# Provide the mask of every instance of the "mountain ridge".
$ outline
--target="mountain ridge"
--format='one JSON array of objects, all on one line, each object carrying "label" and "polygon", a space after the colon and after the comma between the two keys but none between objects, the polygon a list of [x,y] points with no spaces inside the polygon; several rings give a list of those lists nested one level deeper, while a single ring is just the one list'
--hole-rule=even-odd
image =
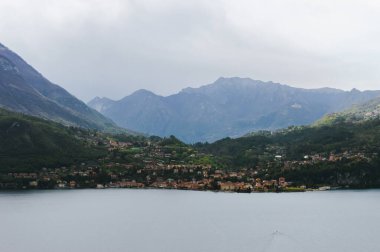
[{"label": "mountain ridge", "polygon": [[343,110],[357,103],[361,103],[380,95],[380,91],[359,91],[355,90],[347,91],[329,88],[311,89],[297,88],[282,84],[237,77],[227,78],[221,77],[213,83],[196,88],[186,88],[175,94],[167,96],[160,96],[148,91],[139,91],[137,96],[135,92],[117,101],[103,103],[92,100],[88,105],[94,108],[102,107],[101,113],[115,121],[118,125],[150,134],[161,136],[175,135],[186,142],[209,141],[214,141],[228,136],[233,137],[241,136],[251,131],[283,128],[293,125],[303,125],[312,123],[326,114]]},{"label": "mountain ridge", "polygon": [[87,105],[58,85],[51,82],[26,62],[18,55],[0,43],[0,106],[13,111],[48,119],[70,126],[77,126],[102,130],[117,131],[124,131],[109,119]]}]

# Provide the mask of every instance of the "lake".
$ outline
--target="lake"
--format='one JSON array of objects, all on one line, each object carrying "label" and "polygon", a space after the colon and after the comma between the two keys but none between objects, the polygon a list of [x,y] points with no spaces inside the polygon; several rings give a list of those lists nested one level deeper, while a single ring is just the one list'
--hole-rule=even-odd
[{"label": "lake", "polygon": [[278,251],[337,252],[380,251],[380,190],[311,192],[301,193],[255,193],[249,194],[162,190],[109,189],[105,190],[63,190],[0,192],[0,252],[24,251],[35,252],[102,251],[160,252],[229,251]]}]

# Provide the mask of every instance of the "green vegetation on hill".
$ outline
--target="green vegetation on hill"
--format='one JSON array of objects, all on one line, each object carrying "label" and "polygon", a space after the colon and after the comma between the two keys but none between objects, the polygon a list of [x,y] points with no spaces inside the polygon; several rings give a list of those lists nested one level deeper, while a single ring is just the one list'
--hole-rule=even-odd
[{"label": "green vegetation on hill", "polygon": [[211,144],[196,144],[198,150],[213,155],[228,169],[238,169],[245,168],[257,170],[259,176],[268,177],[285,176],[289,179],[300,184],[306,184],[310,186],[327,184],[339,186],[374,187],[380,186],[380,160],[378,154],[380,150],[380,119],[374,119],[358,123],[344,122],[339,122],[329,125],[306,127],[291,127],[287,129],[271,133],[266,132],[236,139],[226,138]]},{"label": "green vegetation on hill", "polygon": [[0,110],[0,189],[38,188],[42,189],[57,188],[134,187],[143,187],[197,189],[215,188],[207,178],[214,164],[212,157],[199,153],[193,148],[183,143],[173,136],[167,138],[135,136],[122,134],[114,135],[79,128],[65,127],[54,122],[3,110]]},{"label": "green vegetation on hill", "polygon": [[171,135],[171,136],[167,138],[163,138],[162,142],[161,140],[161,145],[164,146],[182,147],[186,147],[187,145],[175,137],[176,136]]},{"label": "green vegetation on hill", "polygon": [[38,170],[44,167],[57,166],[62,166],[86,160],[95,159],[105,154],[105,149],[97,146],[95,142],[90,141],[95,132],[78,128],[68,127],[63,126],[57,123],[0,109],[0,172],[15,171],[29,171]]},{"label": "green vegetation on hill", "polygon": [[[199,143],[192,146],[184,144],[173,135],[167,138],[136,136],[122,134],[112,135],[90,130],[63,126],[57,123],[0,109],[0,182],[3,181],[3,188],[12,188],[33,187],[34,179],[38,182],[39,188],[53,188],[57,186],[69,187],[68,183],[75,182],[71,187],[94,187],[98,184],[112,186],[143,186],[132,183],[141,183],[145,186],[176,188],[217,188],[224,182],[242,182],[254,186],[257,181],[268,181],[285,176],[290,185],[313,187],[328,185],[342,187],[346,186],[359,188],[380,187],[380,119],[376,116],[359,120],[352,120],[344,115],[340,116],[343,120],[333,120],[328,123],[322,123],[311,126],[295,126],[273,132],[269,131],[256,132],[237,139],[226,138],[213,143]],[[377,105],[363,113],[359,108],[356,113],[367,115],[376,115]],[[37,171],[37,175],[19,174],[14,173]],[[239,188],[246,189],[242,183]]]},{"label": "green vegetation on hill", "polygon": [[314,123],[315,126],[330,125],[336,124],[344,122],[349,123],[358,123],[378,118],[380,118],[380,97],[376,98],[364,103],[355,105],[349,109],[341,112],[337,113],[330,114],[322,118]]}]

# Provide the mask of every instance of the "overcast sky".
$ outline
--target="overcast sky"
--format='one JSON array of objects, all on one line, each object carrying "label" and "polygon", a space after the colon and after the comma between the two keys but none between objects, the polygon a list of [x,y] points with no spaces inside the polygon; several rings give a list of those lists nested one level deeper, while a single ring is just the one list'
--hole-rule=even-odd
[{"label": "overcast sky", "polygon": [[17,53],[49,79],[65,88],[80,99],[87,101],[96,96],[118,99],[140,88],[148,89],[162,95],[173,94],[188,86],[195,87],[212,82],[221,76],[227,77],[236,76],[283,83],[293,86],[309,88],[329,86],[348,90],[354,87],[361,89],[380,89],[380,0],[332,0],[328,1],[292,0],[186,0],[0,0],[0,42]]}]

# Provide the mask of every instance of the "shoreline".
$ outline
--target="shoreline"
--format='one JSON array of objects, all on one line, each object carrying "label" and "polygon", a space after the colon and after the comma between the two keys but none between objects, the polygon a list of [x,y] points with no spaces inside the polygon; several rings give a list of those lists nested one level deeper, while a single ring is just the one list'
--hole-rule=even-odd
[{"label": "shoreline", "polygon": [[1,188],[0,192],[4,192],[31,191],[65,191],[96,190],[155,190],[178,191],[186,191],[203,192],[226,193],[248,194],[253,193],[253,194],[270,193],[294,193],[315,192],[338,191],[344,191],[351,190],[360,191],[373,190],[380,189],[376,187],[366,188],[351,188],[343,187],[335,188],[324,190],[318,189],[320,188],[314,189],[310,189],[312,188],[301,190],[289,190],[275,191],[271,190],[265,191],[255,191],[257,190],[249,191],[239,191],[217,190],[196,190],[190,189],[168,188],[147,187],[141,188],[125,188],[107,187],[103,188],[83,187],[79,188],[11,188],[7,189]]}]

